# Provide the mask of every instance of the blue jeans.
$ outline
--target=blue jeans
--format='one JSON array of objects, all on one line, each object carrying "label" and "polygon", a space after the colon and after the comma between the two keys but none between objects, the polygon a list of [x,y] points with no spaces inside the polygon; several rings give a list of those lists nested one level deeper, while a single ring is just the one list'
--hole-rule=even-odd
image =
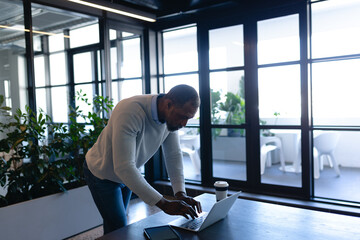
[{"label": "blue jeans", "polygon": [[103,219],[103,224],[104,234],[108,233],[124,226],[127,225],[127,221],[126,210],[128,206],[131,196],[131,191],[128,187],[121,183],[117,183],[109,180],[102,180],[93,175],[88,168],[85,160],[84,163],[84,176],[89,188],[95,203]]}]

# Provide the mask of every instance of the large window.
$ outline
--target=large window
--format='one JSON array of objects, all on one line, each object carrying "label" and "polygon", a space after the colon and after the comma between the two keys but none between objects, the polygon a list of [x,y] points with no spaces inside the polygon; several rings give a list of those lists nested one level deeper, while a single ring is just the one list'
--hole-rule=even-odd
[{"label": "large window", "polygon": [[[258,42],[257,46],[258,56],[258,86],[260,127],[260,164],[261,182],[271,184],[301,187],[301,166],[297,163],[300,158],[300,131],[295,129],[279,130],[276,126],[300,126],[301,109],[300,58],[299,15],[291,15],[258,21],[257,26],[257,34]],[[266,128],[261,126],[272,126],[272,128]]]},{"label": "large window", "polygon": [[141,38],[139,35],[113,29],[110,29],[111,51],[111,68],[112,90],[112,97],[115,104],[122,99],[130,97],[136,95],[140,95],[144,93],[143,83],[141,53]]},{"label": "large window", "polygon": [[[41,108],[45,113],[52,117],[52,121],[67,123],[70,103],[74,100],[69,96],[75,96],[74,92],[82,90],[88,96],[90,104],[94,95],[99,94],[92,85],[97,78],[93,73],[93,69],[100,65],[93,56],[93,52],[89,51],[73,55],[68,53],[72,48],[92,43],[98,43],[99,39],[97,19],[68,11],[62,11],[36,4],[32,4],[33,9],[32,14],[33,29],[37,31],[34,35],[34,48],[35,54],[34,63],[35,75],[36,97],[37,109]],[[77,101],[76,103],[85,114],[92,109],[86,104]],[[73,57],[73,66],[70,66],[68,57]],[[70,83],[74,81],[75,87]],[[77,119],[82,122],[82,117]],[[73,71],[73,76],[69,74]]]},{"label": "large window", "polygon": [[312,73],[311,78],[313,124],[314,128],[313,135],[314,148],[313,152],[315,187],[314,196],[356,202],[360,202],[359,185],[360,163],[359,158],[360,152],[354,143],[359,142],[360,112],[359,106],[360,98],[357,90],[360,88],[359,81],[360,48],[359,44],[360,38],[360,17],[358,13],[360,9],[360,1],[346,1],[333,0],[318,2],[311,4],[311,27],[312,31],[311,36]]},{"label": "large window", "polygon": [[[175,29],[167,30],[162,33],[163,43],[163,73],[161,85],[162,87],[161,92],[168,92],[173,87],[180,84],[187,84],[199,91],[198,61],[197,46],[197,26],[186,26],[184,27]],[[186,180],[201,180],[200,168],[201,164],[200,155],[199,113],[199,110],[194,118],[188,121],[187,127],[179,130],[180,141],[184,162],[184,172]]]},{"label": "large window", "polygon": [[209,57],[210,79],[211,103],[212,140],[213,172],[213,177],[220,178],[227,178],[239,180],[246,180],[246,146],[245,142],[246,132],[243,124],[245,123],[245,102],[244,79],[244,47],[243,24],[234,26],[215,29],[209,31]]}]

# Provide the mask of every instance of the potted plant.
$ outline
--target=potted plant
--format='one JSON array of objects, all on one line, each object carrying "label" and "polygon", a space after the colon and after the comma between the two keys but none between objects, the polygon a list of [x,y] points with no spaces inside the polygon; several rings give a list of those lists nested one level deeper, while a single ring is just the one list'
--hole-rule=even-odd
[{"label": "potted plant", "polygon": [[[50,117],[40,110],[37,116],[27,106],[25,113],[18,109],[14,114],[10,114],[11,108],[3,106],[4,98],[0,95],[0,109],[3,120],[0,124],[0,131],[4,137],[0,141],[0,153],[4,153],[0,159],[0,186],[6,188],[6,195],[0,195],[0,237],[19,239],[32,237],[45,239],[52,238],[65,238],[100,224],[102,220],[93,202],[88,189],[85,185],[82,173],[82,165],[87,151],[93,144],[107,122],[106,114],[113,108],[112,102],[106,98],[100,97],[94,97],[94,113],[84,114],[79,108],[71,109],[70,114],[70,124],[53,123]],[[92,128],[87,132],[85,124],[76,122],[76,117],[83,117],[86,123],[90,124]],[[87,102],[86,95],[79,92],[77,97]],[[22,225],[22,231],[16,231],[15,227]],[[36,219],[43,222],[32,221]]]}]

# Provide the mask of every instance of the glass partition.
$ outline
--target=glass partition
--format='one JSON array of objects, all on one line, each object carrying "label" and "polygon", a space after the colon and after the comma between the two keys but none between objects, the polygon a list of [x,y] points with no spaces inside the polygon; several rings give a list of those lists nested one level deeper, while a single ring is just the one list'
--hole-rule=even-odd
[{"label": "glass partition", "polygon": [[[25,37],[23,5],[22,1],[17,0],[9,1],[0,0],[1,15],[0,16],[0,95],[4,96],[5,104],[13,109],[14,114],[17,108],[25,110],[25,105],[28,105],[27,92],[26,68],[25,53]],[[0,133],[0,137],[4,134]],[[1,115],[0,119],[2,119]]]}]

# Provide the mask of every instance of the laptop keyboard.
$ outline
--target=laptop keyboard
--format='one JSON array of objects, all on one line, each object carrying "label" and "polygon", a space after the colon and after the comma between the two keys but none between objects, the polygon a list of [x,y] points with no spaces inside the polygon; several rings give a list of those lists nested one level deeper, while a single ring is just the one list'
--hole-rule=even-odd
[{"label": "laptop keyboard", "polygon": [[181,227],[182,227],[195,230],[196,229],[202,224],[206,217],[206,215],[203,215],[199,217],[191,220],[181,225]]}]

